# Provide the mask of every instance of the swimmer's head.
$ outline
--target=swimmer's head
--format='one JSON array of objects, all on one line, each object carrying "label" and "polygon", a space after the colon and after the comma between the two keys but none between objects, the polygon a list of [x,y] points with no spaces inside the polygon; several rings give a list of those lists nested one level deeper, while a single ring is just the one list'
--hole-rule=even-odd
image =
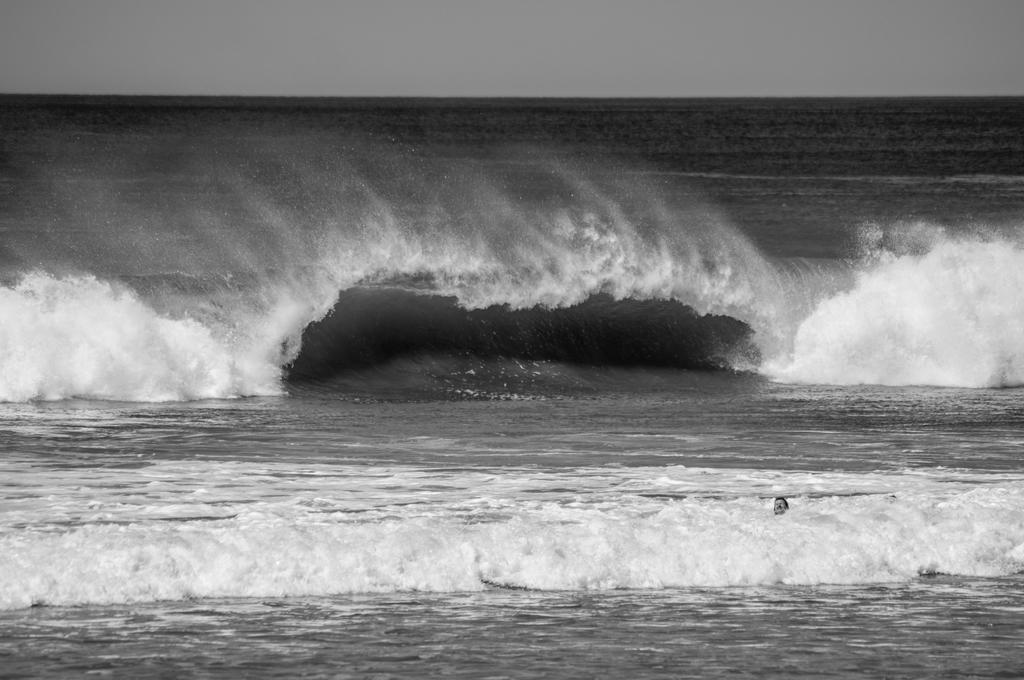
[{"label": "swimmer's head", "polygon": [[781,497],[776,497],[774,500],[774,514],[779,515],[784,514],[789,508],[788,502],[785,498]]}]

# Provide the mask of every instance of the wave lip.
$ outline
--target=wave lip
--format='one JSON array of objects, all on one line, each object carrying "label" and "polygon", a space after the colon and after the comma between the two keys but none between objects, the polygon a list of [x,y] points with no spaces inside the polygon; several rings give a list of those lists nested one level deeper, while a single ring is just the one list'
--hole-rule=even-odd
[{"label": "wave lip", "polygon": [[344,291],[328,316],[304,329],[300,353],[287,369],[291,380],[323,379],[347,370],[382,364],[398,357],[424,355],[455,355],[488,358],[500,357],[607,366],[653,366],[704,370],[728,368],[732,357],[753,355],[752,332],[747,324],[727,316],[701,315],[681,303],[664,300],[616,300],[607,295],[596,295],[572,307],[513,309],[503,305],[471,310],[460,307],[454,298],[390,289],[355,288]]}]

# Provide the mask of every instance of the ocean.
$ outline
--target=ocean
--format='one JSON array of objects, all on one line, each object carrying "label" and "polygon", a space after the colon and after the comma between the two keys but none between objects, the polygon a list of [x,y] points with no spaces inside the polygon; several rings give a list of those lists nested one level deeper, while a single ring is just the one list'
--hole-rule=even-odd
[{"label": "ocean", "polygon": [[[284,99],[5,96],[0,99],[0,677],[654,678],[659,677],[1014,678],[1024,671],[1024,183],[1024,98],[604,100]],[[774,498],[787,498],[789,511],[775,515]]]}]

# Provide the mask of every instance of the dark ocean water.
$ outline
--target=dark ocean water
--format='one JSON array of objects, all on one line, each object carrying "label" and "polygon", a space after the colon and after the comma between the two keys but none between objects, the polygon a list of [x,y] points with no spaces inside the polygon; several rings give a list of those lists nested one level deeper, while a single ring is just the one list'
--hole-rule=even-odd
[{"label": "dark ocean water", "polygon": [[[1019,677],[1024,670],[1019,641],[1024,595],[1024,99],[538,101],[5,98],[0,100],[0,675],[14,677],[141,676],[428,677]],[[789,498],[789,513],[772,515],[775,496]]]}]

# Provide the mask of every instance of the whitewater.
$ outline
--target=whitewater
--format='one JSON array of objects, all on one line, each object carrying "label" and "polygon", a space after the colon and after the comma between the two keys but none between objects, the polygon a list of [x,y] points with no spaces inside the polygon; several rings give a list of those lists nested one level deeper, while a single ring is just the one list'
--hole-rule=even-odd
[{"label": "whitewater", "polygon": [[[405,467],[368,471],[359,467],[232,464],[199,468],[193,465],[159,464],[145,468],[147,495],[144,509],[133,494],[116,494],[99,502],[95,487],[125,487],[119,473],[100,473],[56,503],[46,502],[47,523],[37,523],[37,497],[69,486],[66,474],[37,475],[20,482],[6,522],[33,527],[1,539],[4,578],[0,607],[125,603],[196,598],[308,596],[405,591],[470,592],[492,588],[544,590],[592,590],[895,582],[936,574],[1006,576],[1024,569],[1024,481],[1017,475],[985,477],[967,473],[874,475],[820,474],[785,478],[777,472],[683,468],[580,469],[546,474],[516,468],[455,474]],[[766,512],[764,499],[782,490],[800,495],[798,513],[778,519]],[[443,498],[421,497],[416,488],[443,488]],[[260,489],[257,497],[230,492],[240,486]],[[572,498],[563,498],[566,486],[577,489]]]},{"label": "whitewater", "polygon": [[[1004,677],[1024,667],[1017,643],[1024,564],[1024,416],[1018,388],[1024,385],[1024,133],[1017,99],[592,102],[139,99],[6,97],[0,108],[0,573],[0,654],[11,674],[61,677],[88,672],[288,676],[298,666],[310,675],[652,677],[806,674],[837,677],[941,675]],[[788,513],[772,514],[776,497],[788,499]]]}]

